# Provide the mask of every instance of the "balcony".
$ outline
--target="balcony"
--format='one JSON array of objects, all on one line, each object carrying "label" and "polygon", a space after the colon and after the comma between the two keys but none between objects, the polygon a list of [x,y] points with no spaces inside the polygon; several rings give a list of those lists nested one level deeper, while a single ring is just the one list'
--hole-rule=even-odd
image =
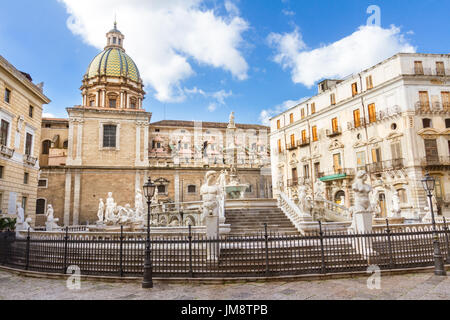
[{"label": "balcony", "polygon": [[359,129],[363,128],[366,124],[366,119],[361,117],[359,122],[352,121],[347,123],[348,130],[352,130]]},{"label": "balcony", "polygon": [[290,151],[293,150],[297,149],[297,145],[296,143],[292,144],[290,143],[286,145],[286,149]]},{"label": "balcony", "polygon": [[37,158],[33,157],[30,155],[25,154],[23,159],[24,163],[29,164],[27,165],[35,166],[36,162],[37,162]]},{"label": "balcony", "polygon": [[335,128],[337,129],[329,130],[327,128],[326,133],[327,137],[331,138],[337,136],[341,135],[342,133],[342,131],[340,127]]},{"label": "balcony", "polygon": [[303,148],[301,147],[305,147],[309,145],[310,145],[310,138],[304,138],[306,139],[298,140],[297,143],[298,147]]},{"label": "balcony", "polygon": [[14,149],[9,148],[3,145],[1,145],[0,150],[0,154],[3,156],[10,158],[14,155]]},{"label": "balcony", "polygon": [[433,102],[431,105],[429,102],[423,102],[419,101],[415,103],[415,108],[416,114],[420,115],[421,114],[437,114],[450,113],[450,103]]},{"label": "balcony", "polygon": [[354,169],[344,168],[335,168],[334,170],[326,173],[321,174],[319,174],[323,176],[318,179],[322,181],[322,182],[333,181],[337,180],[352,179],[355,177],[355,171]]},{"label": "balcony", "polygon": [[450,157],[448,156],[438,156],[434,157],[429,157],[425,159],[422,160],[421,165],[425,167],[446,167],[450,166]]},{"label": "balcony", "polygon": [[[395,159],[374,163],[365,166],[366,168],[366,172],[374,174],[388,171],[397,170],[404,168],[404,159],[400,158],[399,159]],[[363,169],[359,169],[358,167],[358,170],[365,170]]]},{"label": "balcony", "polygon": [[416,67],[418,68],[413,68],[405,71],[404,75],[408,75],[427,76],[449,76],[450,74],[450,69],[446,69],[428,68],[424,68]]},{"label": "balcony", "polygon": [[294,187],[298,185],[298,180],[296,179],[288,179],[287,182],[287,187]]}]

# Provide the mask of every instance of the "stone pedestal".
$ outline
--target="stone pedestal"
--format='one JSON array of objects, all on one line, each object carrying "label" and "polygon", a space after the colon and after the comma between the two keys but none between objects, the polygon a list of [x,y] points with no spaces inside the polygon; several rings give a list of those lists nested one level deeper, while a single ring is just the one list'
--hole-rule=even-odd
[{"label": "stone pedestal", "polygon": [[[206,235],[208,239],[214,239],[218,238],[219,234],[219,217],[217,216],[211,216],[209,215],[205,217],[206,233]],[[207,248],[207,259],[210,260],[217,260],[217,259],[219,255],[219,244],[218,242],[216,243],[210,242],[206,244]]]},{"label": "stone pedestal", "polygon": [[[351,233],[362,234],[367,234],[372,232],[373,220],[373,212],[366,211],[364,212],[358,212],[353,214],[353,224],[351,228]],[[370,260],[370,256],[373,254],[372,245],[372,238],[368,237],[360,236],[362,237],[356,237],[353,242],[353,248],[361,255],[366,259]]]}]

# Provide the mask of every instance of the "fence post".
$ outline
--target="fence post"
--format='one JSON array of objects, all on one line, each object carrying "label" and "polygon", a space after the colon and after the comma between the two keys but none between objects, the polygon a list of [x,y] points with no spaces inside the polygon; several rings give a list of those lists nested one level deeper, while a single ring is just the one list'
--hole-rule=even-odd
[{"label": "fence post", "polygon": [[120,243],[120,277],[123,277],[123,238],[124,240],[123,233],[123,225],[121,225]]},{"label": "fence post", "polygon": [[389,258],[389,262],[391,270],[392,269],[394,269],[395,265],[394,266],[393,255],[392,245],[391,236],[391,231],[389,227],[389,221],[390,220],[386,219],[387,231],[386,229],[388,240]]},{"label": "fence post", "polygon": [[264,224],[265,232],[265,261],[266,267],[265,274],[266,272],[266,277],[269,277],[270,275],[269,260],[269,256],[268,239],[268,227],[267,223]]},{"label": "fence post", "polygon": [[27,234],[26,251],[26,261],[25,270],[28,270],[29,268],[29,264],[30,248],[30,228],[28,228]]},{"label": "fence post", "polygon": [[189,242],[189,277],[192,278],[193,278],[193,274],[192,257],[192,235],[191,226],[190,223],[188,227],[189,229],[189,234],[188,238]]},{"label": "fence post", "polygon": [[449,240],[448,231],[449,231],[447,223],[445,217],[443,217],[444,224],[444,228],[446,240],[446,245],[447,253],[446,262],[447,264],[450,263],[450,255]]},{"label": "fence post", "polygon": [[68,226],[66,226],[64,241],[64,258],[63,273],[66,273],[67,269],[67,263],[68,245]]},{"label": "fence post", "polygon": [[326,274],[325,256],[324,247],[324,235],[321,221],[318,221],[319,225],[320,244],[321,248],[321,272],[322,274]]}]

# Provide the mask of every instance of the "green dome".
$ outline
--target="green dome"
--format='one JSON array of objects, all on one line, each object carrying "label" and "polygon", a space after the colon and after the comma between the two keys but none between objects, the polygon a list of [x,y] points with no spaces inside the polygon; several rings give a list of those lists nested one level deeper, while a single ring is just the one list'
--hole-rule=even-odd
[{"label": "green dome", "polygon": [[89,66],[86,75],[89,78],[99,76],[110,76],[125,77],[136,82],[140,82],[140,74],[138,69],[136,65],[132,59],[121,49],[117,48],[107,48],[102,52],[95,57]]}]

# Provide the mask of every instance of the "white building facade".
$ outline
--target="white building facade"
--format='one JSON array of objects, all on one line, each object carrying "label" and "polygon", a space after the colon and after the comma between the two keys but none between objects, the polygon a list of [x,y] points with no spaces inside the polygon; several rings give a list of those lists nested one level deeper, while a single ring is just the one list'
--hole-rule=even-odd
[{"label": "white building facade", "polygon": [[397,192],[400,198],[402,214],[405,218],[414,218],[428,205],[421,181],[427,171],[437,180],[435,193],[439,214],[450,215],[450,54],[398,54],[368,69],[341,80],[326,80],[319,83],[319,94],[271,119],[270,142],[274,195],[281,191],[293,197],[298,186],[304,184],[310,187],[310,192],[314,196],[314,183],[318,180],[325,182],[327,199],[348,207],[353,206],[353,194],[351,187],[357,170],[364,170],[369,173],[369,181],[375,190],[374,195],[380,203],[379,217],[390,216],[393,195]]}]

